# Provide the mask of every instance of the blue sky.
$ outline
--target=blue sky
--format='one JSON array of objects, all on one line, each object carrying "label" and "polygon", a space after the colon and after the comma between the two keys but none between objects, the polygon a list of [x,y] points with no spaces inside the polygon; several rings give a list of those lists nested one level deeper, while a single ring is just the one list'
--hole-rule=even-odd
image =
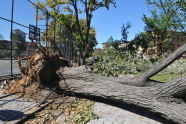
[{"label": "blue sky", "polygon": [[[139,33],[139,32],[143,31],[144,27],[144,23],[141,19],[144,13],[145,14],[149,15],[148,11],[148,7],[146,4],[146,0],[116,0],[116,8],[112,7],[108,10],[102,8],[102,9],[97,10],[94,14],[93,20],[92,21],[92,25],[96,30],[96,36],[98,43],[97,47],[101,47],[101,43],[105,42],[111,35],[115,39],[120,39],[121,37],[121,28],[123,24],[129,22],[132,24],[132,28],[128,31],[130,32],[128,37],[128,41],[134,38],[135,34]],[[24,0],[15,0],[15,12],[14,16],[16,21],[25,25],[33,24],[34,26],[35,22],[35,16],[34,12],[35,12],[34,8]],[[0,0],[0,16],[3,17],[10,19],[11,15],[11,10],[10,12],[11,6],[11,0]],[[8,40],[9,40],[10,27],[10,23],[5,22],[0,19],[0,34],[3,34],[4,38]],[[14,25],[14,29],[19,28],[23,30],[28,33],[28,30],[25,28],[21,28],[20,26]],[[39,24],[44,24],[44,22],[40,21]]]},{"label": "blue sky", "polygon": [[123,24],[129,22],[132,24],[132,28],[128,31],[130,32],[128,38],[128,40],[130,40],[134,38],[135,34],[140,32],[144,30],[144,24],[141,18],[143,17],[143,14],[149,14],[148,9],[148,7],[145,0],[116,0],[117,2],[116,8],[112,7],[111,6],[110,10],[102,9],[97,11],[94,16],[92,24],[95,29],[96,29],[97,35],[97,39],[99,43],[100,44],[96,47],[101,47],[101,43],[107,41],[107,39],[111,36],[113,36],[114,39],[120,39],[121,37],[121,28]]}]

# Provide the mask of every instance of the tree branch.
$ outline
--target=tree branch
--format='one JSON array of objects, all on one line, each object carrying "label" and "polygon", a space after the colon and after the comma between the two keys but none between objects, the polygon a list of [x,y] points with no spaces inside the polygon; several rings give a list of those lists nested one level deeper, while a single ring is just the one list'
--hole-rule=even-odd
[{"label": "tree branch", "polygon": [[159,64],[155,66],[146,72],[141,76],[139,77],[143,77],[144,80],[146,80],[155,75],[161,71],[176,60],[177,59],[185,52],[186,52],[186,43],[183,45],[178,49],[171,54],[164,60]]}]

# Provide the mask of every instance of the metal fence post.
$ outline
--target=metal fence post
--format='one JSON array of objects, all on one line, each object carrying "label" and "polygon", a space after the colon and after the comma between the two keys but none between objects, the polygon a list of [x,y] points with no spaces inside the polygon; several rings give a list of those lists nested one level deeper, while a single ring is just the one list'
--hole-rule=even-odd
[{"label": "metal fence post", "polygon": [[[36,4],[36,26],[38,29],[38,6]],[[37,38],[36,39],[36,43],[38,43]]]},{"label": "metal fence post", "polygon": [[11,77],[13,74],[13,49],[12,51],[13,47],[13,28],[14,14],[14,0],[12,0],[12,4],[11,17],[11,32],[10,36],[11,42]]},{"label": "metal fence post", "polygon": [[54,45],[56,41],[56,19],[54,17],[54,35],[53,48],[54,52],[55,50],[55,49]]},{"label": "metal fence post", "polygon": [[45,36],[46,40],[45,38],[46,42],[46,49],[48,46],[48,18],[49,20],[48,12],[46,12],[46,38]]}]

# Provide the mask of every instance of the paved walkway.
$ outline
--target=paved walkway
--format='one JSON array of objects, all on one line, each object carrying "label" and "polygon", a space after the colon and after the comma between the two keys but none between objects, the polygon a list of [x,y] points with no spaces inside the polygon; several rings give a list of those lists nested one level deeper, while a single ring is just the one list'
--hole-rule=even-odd
[{"label": "paved walkway", "polygon": [[[12,74],[11,73],[11,61],[9,60],[0,60],[0,76],[4,76]],[[20,73],[19,68],[18,70],[17,64],[15,60],[13,60],[13,74],[16,74]]]},{"label": "paved walkway", "polygon": [[[11,61],[9,60],[0,60],[0,76],[12,75],[11,74]],[[19,74],[20,72],[18,68],[17,61],[15,60],[12,61],[13,65],[12,63],[13,74]],[[26,60],[22,62],[22,66],[26,66]]]},{"label": "paved walkway", "polygon": [[[20,96],[12,95],[7,97],[1,98],[0,99],[0,124],[17,120],[21,118],[26,115],[24,113],[32,108],[37,105],[37,103],[32,101],[28,101],[28,99],[24,99],[19,97]],[[4,96],[4,94],[2,94],[2,90],[0,90],[0,97]]]},{"label": "paved walkway", "polygon": [[96,114],[99,118],[100,119],[93,120],[87,123],[88,124],[162,124],[159,122],[146,117],[133,113],[129,111],[127,111],[123,109],[109,105],[108,105],[101,103],[96,102],[94,106],[93,104],[93,110],[94,114]]}]

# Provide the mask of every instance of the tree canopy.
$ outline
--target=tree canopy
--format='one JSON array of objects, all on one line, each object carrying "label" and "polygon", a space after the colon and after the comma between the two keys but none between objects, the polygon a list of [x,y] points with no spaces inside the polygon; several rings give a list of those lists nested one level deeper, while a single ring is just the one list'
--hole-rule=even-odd
[{"label": "tree canopy", "polygon": [[[184,0],[177,0],[176,5],[177,3],[177,6],[181,8],[182,11],[186,12],[186,1]],[[185,12],[185,14],[186,14],[186,13]]]},{"label": "tree canopy", "polygon": [[174,0],[147,0],[147,4],[152,8],[150,11],[151,15],[152,16],[148,17],[145,15],[144,14],[143,20],[145,23],[145,30],[150,36],[153,41],[154,45],[157,46],[158,54],[160,55],[169,48],[169,45],[167,45],[168,42],[170,37],[169,37],[172,32],[181,32],[185,30],[185,17],[181,15],[183,13],[180,8],[176,6],[176,1]]},{"label": "tree canopy", "polygon": [[12,36],[13,46],[16,50],[17,54],[21,53],[19,52],[25,50],[25,46],[24,42],[26,42],[26,33],[19,29],[15,29],[14,31],[13,29]]}]

